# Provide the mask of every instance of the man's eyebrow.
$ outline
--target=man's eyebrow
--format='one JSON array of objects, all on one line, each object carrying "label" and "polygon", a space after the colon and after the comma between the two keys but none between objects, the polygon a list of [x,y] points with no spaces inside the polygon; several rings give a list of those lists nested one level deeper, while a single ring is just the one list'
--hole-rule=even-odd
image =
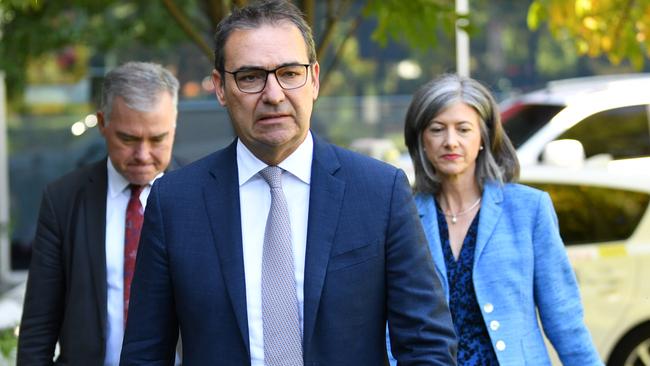
[{"label": "man's eyebrow", "polygon": [[168,132],[163,132],[163,133],[156,135],[150,137],[150,139],[161,139],[168,135],[170,133]]},{"label": "man's eyebrow", "polygon": [[136,136],[126,133],[125,132],[117,131],[116,134],[118,137],[126,139],[140,139],[140,137]]},{"label": "man's eyebrow", "polygon": [[[233,71],[232,72],[246,71],[259,70],[269,71],[272,70],[272,69],[268,69],[260,66],[258,65],[244,65]],[[277,65],[273,69],[275,69],[288,66],[294,66],[307,64],[310,62],[304,63],[299,62],[295,61],[297,62],[287,62]]]}]

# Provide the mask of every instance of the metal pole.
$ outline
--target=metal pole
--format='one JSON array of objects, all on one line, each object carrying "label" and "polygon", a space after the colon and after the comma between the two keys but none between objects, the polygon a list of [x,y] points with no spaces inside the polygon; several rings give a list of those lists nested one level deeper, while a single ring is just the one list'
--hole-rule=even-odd
[{"label": "metal pole", "polygon": [[[456,24],[456,70],[458,75],[468,77],[470,76],[470,48],[469,35],[459,26],[464,26],[468,24],[467,19],[459,19]],[[469,14],[469,0],[456,0],[456,13],[461,16],[465,16]]]},{"label": "metal pole", "polygon": [[3,283],[9,279],[11,269],[9,241],[8,239],[9,233],[9,184],[8,154],[6,132],[6,117],[5,90],[4,73],[0,70],[0,282]]}]

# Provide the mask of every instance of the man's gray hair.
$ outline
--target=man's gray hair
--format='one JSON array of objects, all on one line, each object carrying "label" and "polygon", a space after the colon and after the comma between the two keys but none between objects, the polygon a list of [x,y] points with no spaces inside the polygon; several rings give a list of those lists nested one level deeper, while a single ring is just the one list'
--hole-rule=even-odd
[{"label": "man's gray hair", "polygon": [[158,64],[147,62],[128,62],[114,69],[107,73],[103,82],[100,109],[104,115],[105,123],[109,124],[111,115],[113,103],[116,96],[120,96],[129,108],[137,111],[146,112],[151,110],[158,102],[161,92],[168,92],[172,97],[174,107],[177,107],[178,97],[179,83],[175,76],[169,71]]}]

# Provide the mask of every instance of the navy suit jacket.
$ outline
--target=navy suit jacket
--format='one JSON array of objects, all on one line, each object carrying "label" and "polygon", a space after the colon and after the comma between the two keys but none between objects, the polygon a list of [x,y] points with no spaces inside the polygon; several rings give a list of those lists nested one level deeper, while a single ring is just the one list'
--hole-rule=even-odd
[{"label": "navy suit jacket", "polygon": [[[104,363],[105,355],[107,316],[107,295],[105,241],[107,174],[107,160],[103,160],[78,169],[49,184],[43,192],[25,297],[17,354],[17,364],[21,366],[36,365],[100,365]],[[56,362],[52,361],[58,340],[60,349]]]},{"label": "navy suit jacket", "polygon": [[[17,366],[38,365],[102,365],[105,361],[107,325],[107,286],[105,237],[107,191],[108,187],[107,157],[97,162],[80,168],[47,185],[43,193],[26,290],[17,353]],[[179,167],[179,160],[173,157],[169,169]],[[53,361],[57,341],[60,349],[57,358]]]},{"label": "navy suit jacket", "polygon": [[[441,286],[436,274],[405,175],[400,170],[375,160],[334,146],[314,137],[314,141],[305,265],[303,350],[305,365],[381,365],[387,362],[385,339],[386,321],[389,326],[395,355],[402,365],[455,365],[456,340]],[[180,170],[167,174],[154,184],[148,202],[132,288],[128,322],[120,365],[169,365],[172,361],[179,327],[183,338],[183,365],[250,365],[249,339],[241,231],[236,148],[234,144]]]}]

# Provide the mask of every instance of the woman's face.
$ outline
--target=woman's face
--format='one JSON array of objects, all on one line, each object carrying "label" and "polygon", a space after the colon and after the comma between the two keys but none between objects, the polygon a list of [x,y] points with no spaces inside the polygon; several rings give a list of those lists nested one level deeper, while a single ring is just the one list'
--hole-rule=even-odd
[{"label": "woman's face", "polygon": [[461,101],[451,105],[434,117],[424,132],[422,138],[426,155],[428,159],[443,180],[455,179],[469,174],[474,177],[477,157],[481,146],[480,117],[474,109]]}]

